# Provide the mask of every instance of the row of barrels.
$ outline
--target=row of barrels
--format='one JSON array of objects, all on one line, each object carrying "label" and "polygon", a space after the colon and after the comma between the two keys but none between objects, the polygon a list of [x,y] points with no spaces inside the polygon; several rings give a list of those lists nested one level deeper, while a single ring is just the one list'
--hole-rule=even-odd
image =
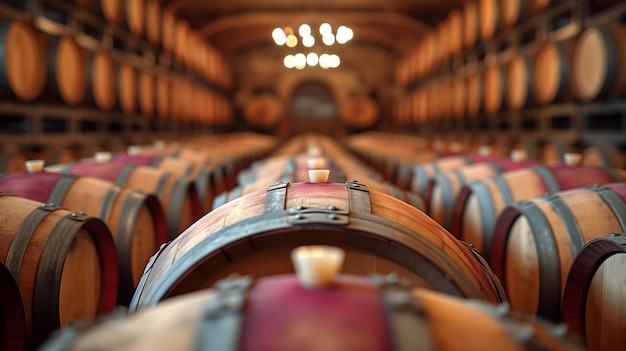
[{"label": "row of barrels", "polygon": [[[476,348],[514,349],[530,343],[552,350],[582,350],[582,344],[549,322],[541,323],[507,312],[504,305],[496,306],[507,299],[491,271],[469,246],[465,245],[417,208],[408,203],[369,186],[377,183],[377,175],[334,141],[318,135],[307,135],[291,140],[262,161],[238,174],[239,186],[263,183],[263,188],[223,202],[162,248],[150,260],[130,305],[130,315],[113,317],[85,327],[68,328],[46,343],[42,349],[66,349],[98,347],[115,348],[110,335],[124,337],[126,347],[166,349],[212,349],[230,345],[243,349],[416,349],[427,343],[430,348],[453,350]],[[341,249],[344,257],[340,275],[330,274],[328,285],[307,285],[303,272],[294,276],[290,258],[297,252],[310,250],[323,266],[328,245]],[[302,178],[304,169],[313,170],[330,169],[329,181]],[[344,172],[357,172],[360,179],[345,181]],[[442,335],[444,329],[467,336],[450,338]],[[311,268],[312,274],[328,275],[325,268]],[[378,274],[367,281],[364,275]]]},{"label": "row of barrels", "polygon": [[626,229],[626,170],[606,167],[547,165],[532,161],[521,162],[499,157],[487,157],[466,153],[414,164],[411,190],[424,198],[427,213],[456,237],[470,244],[483,255],[502,283],[512,309],[517,312],[541,316],[554,321],[564,321],[576,332],[586,337],[589,350],[611,349],[623,344],[623,329],[620,321],[621,305],[626,299],[626,295],[613,285],[614,276],[607,278],[605,269],[615,269],[619,257],[608,260],[613,255],[624,252],[622,234]]},{"label": "row of barrels", "polygon": [[[259,135],[243,133],[235,136],[153,147],[135,148],[129,153],[99,153],[95,157],[23,172],[10,173],[0,177],[0,211],[3,224],[0,234],[0,260],[8,269],[19,289],[24,307],[26,337],[20,341],[29,349],[38,346],[52,331],[70,324],[110,313],[115,305],[128,305],[150,258],[164,242],[172,240],[211,209],[214,194],[230,189],[235,183],[235,174],[255,159],[273,148],[273,139]],[[38,164],[30,160],[29,168]]]},{"label": "row of barrels", "polygon": [[499,30],[513,27],[528,17],[543,11],[550,5],[551,1],[541,0],[513,0],[509,1],[487,0],[467,1],[462,8],[451,10],[446,18],[438,23],[435,28],[426,33],[416,46],[396,65],[396,80],[399,85],[405,87],[420,79],[430,75],[432,71],[449,59],[471,50],[480,42],[486,43],[493,39],[495,35]]},{"label": "row of barrels", "polygon": [[163,6],[160,0],[132,0],[128,1],[116,0],[75,0],[76,4],[94,13],[102,16],[109,24],[123,26],[135,37],[144,38],[152,45],[174,55],[175,59],[207,82],[229,91],[232,87],[232,73],[227,61],[219,51],[206,40],[202,36],[198,30],[191,28],[188,22],[178,16],[176,10],[170,6]]},{"label": "row of barrels", "polygon": [[507,58],[486,57],[482,64],[468,65],[447,75],[436,77],[423,84],[397,101],[395,119],[401,124],[413,124],[431,120],[450,119],[462,119],[467,116],[475,117],[481,114],[493,115],[505,110],[518,111],[529,107],[576,100],[588,102],[622,97],[626,97],[626,65],[620,57],[626,41],[626,25],[617,23],[587,27],[579,37],[558,41],[547,41],[533,49],[515,52]]},{"label": "row of barrels", "polygon": [[68,106],[93,106],[103,111],[120,111],[125,114],[141,114],[147,116],[157,116],[161,118],[200,122],[212,125],[227,125],[232,122],[232,107],[227,97],[202,83],[154,65],[146,66],[139,57],[128,55],[118,56],[115,52],[102,48],[95,51],[84,49],[73,35],[51,36],[39,32],[31,25],[21,20],[4,20],[0,26],[0,41],[4,49],[0,55],[0,91],[2,95],[24,101],[61,102]]}]

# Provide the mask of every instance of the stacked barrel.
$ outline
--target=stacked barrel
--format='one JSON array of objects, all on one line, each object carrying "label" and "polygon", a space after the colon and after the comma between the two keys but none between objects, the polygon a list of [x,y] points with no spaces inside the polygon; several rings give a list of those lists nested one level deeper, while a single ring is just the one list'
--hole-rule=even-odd
[{"label": "stacked barrel", "polygon": [[176,143],[162,142],[147,146],[134,146],[121,153],[99,152],[92,158],[77,159],[66,163],[44,167],[43,160],[27,160],[27,172],[12,172],[0,176],[0,261],[2,265],[2,299],[1,318],[11,321],[1,323],[3,350],[33,349],[54,331],[80,321],[86,321],[111,313],[115,305],[128,305],[150,258],[163,244],[175,238],[211,209],[214,194],[227,190],[235,184],[236,173],[275,147],[275,139],[250,132]]},{"label": "stacked barrel", "polygon": [[[618,317],[626,295],[616,289],[613,280],[623,278],[606,276],[619,266],[624,252],[626,221],[626,156],[615,149],[587,148],[581,153],[565,153],[560,160],[547,161],[515,145],[509,156],[486,154],[492,148],[486,144],[477,150],[458,142],[438,140],[437,149],[425,141],[415,138],[411,148],[405,139],[379,133],[367,133],[351,138],[348,144],[358,154],[371,160],[386,160],[379,168],[393,170],[385,174],[400,187],[424,198],[427,213],[459,239],[470,244],[483,255],[502,283],[512,309],[520,313],[535,315],[554,321],[566,322],[571,328],[587,338],[589,350],[601,350],[617,347],[623,343],[623,326]],[[601,154],[613,154],[601,162]]]},{"label": "stacked barrel", "polygon": [[[463,7],[450,11],[447,18],[425,33],[420,41],[398,63],[396,69],[396,84],[405,90],[405,94],[397,100],[394,121],[399,125],[421,125],[442,121],[471,121],[482,117],[491,119],[498,115],[511,116],[518,112],[532,109],[539,110],[559,103],[572,102],[582,105],[593,102],[601,103],[607,100],[626,97],[625,73],[626,69],[622,55],[626,28],[619,20],[593,20],[592,15],[579,26],[575,14],[580,13],[586,16],[588,11],[600,6],[611,12],[611,6],[618,6],[619,1],[507,1],[481,0],[466,2]],[[559,28],[545,27],[542,23],[561,23],[568,15],[571,26],[570,30],[558,32]]]},{"label": "stacked barrel", "polygon": [[[62,11],[58,22],[46,17],[52,24],[42,27],[41,21],[29,19],[24,2],[9,2],[18,6],[16,13],[24,9],[24,15],[0,19],[0,40],[2,48],[0,58],[0,96],[20,102],[52,104],[56,107],[81,107],[88,111],[100,111],[131,119],[140,124],[148,118],[155,126],[160,119],[167,125],[218,127],[230,126],[233,121],[233,109],[228,96],[233,87],[233,73],[226,58],[213,46],[173,11],[162,8],[162,2],[158,0],[144,0],[116,1],[77,1],[73,9]],[[97,34],[76,31],[80,26],[69,26],[72,21],[79,22],[86,27],[99,29]],[[51,34],[50,26],[63,27],[57,34]],[[47,8],[38,2],[44,14]]]}]

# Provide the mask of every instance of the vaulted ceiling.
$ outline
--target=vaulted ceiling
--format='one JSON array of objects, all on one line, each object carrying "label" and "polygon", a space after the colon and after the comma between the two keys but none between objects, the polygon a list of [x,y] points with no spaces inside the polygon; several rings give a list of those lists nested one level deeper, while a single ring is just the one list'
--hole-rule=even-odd
[{"label": "vaulted ceiling", "polygon": [[400,55],[413,46],[423,33],[445,18],[451,9],[461,7],[466,0],[164,0],[164,7],[175,9],[178,15],[186,20],[215,46],[227,55],[232,55],[257,46],[272,45],[271,32],[274,27],[297,26],[302,23],[320,24],[324,22],[344,24],[354,29],[354,41],[378,46]]}]

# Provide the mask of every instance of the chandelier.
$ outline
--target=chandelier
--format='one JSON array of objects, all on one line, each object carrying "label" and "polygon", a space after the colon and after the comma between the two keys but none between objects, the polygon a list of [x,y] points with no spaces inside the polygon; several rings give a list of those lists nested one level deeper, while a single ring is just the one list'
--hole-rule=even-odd
[{"label": "chandelier", "polygon": [[[310,49],[316,47],[316,43],[320,42],[327,47],[331,47],[336,44],[342,45],[350,41],[353,37],[353,33],[352,29],[344,25],[339,26],[334,34],[333,29],[329,23],[322,23],[319,27],[317,39],[312,30],[311,26],[305,23],[299,26],[297,34],[292,27],[276,28],[272,31],[272,37],[276,45],[291,48],[296,48],[300,43],[305,48]],[[288,68],[304,69],[307,65],[311,67],[319,65],[322,69],[335,68],[339,67],[340,63],[340,59],[338,55],[334,54],[324,53],[319,54],[312,50],[306,54],[302,52],[286,55],[283,60],[284,66]]]}]

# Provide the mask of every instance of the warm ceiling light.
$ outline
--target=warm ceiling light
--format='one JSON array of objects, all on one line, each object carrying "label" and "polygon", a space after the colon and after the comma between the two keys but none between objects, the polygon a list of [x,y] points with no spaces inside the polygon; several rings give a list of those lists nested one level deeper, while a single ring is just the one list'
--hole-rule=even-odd
[{"label": "warm ceiling light", "polygon": [[342,44],[344,44],[353,38],[353,32],[349,27],[345,26],[340,26],[337,31],[336,38],[337,43]]},{"label": "warm ceiling light", "polygon": [[309,48],[314,46],[315,42],[315,38],[313,36],[309,35],[302,38],[302,43],[305,47]]},{"label": "warm ceiling light", "polygon": [[302,24],[299,28],[299,35],[304,38],[311,35],[311,27],[307,24]]},{"label": "warm ceiling light", "polygon": [[306,60],[307,64],[312,67],[317,65],[319,60],[318,55],[315,53],[309,53],[308,55],[307,53]]},{"label": "warm ceiling light", "polygon": [[322,36],[327,34],[331,34],[332,32],[332,28],[330,24],[326,23],[322,23],[319,28],[319,31]]},{"label": "warm ceiling light", "polygon": [[323,54],[319,56],[319,64],[321,68],[325,69],[330,68],[331,58],[330,60],[330,55],[326,54]]},{"label": "warm ceiling light", "polygon": [[292,48],[296,46],[298,42],[297,38],[295,35],[291,34],[286,37],[286,43],[287,47]]},{"label": "warm ceiling light", "polygon": [[336,68],[339,67],[340,63],[340,59],[338,55],[334,54],[333,54],[331,55],[330,56],[330,62],[329,66],[332,68]]},{"label": "warm ceiling light", "polygon": [[285,67],[290,69],[295,67],[295,59],[294,55],[286,55],[283,61]]},{"label": "warm ceiling light", "polygon": [[322,41],[325,45],[330,46],[334,44],[335,42],[335,36],[331,33],[326,33],[328,34],[324,34],[322,38]]},{"label": "warm ceiling light", "polygon": [[281,28],[275,28],[272,32],[272,37],[275,43],[280,46],[284,45],[286,42],[286,36],[284,32]]},{"label": "warm ceiling light", "polygon": [[306,66],[306,57],[303,53],[299,53],[294,56],[294,64],[296,67],[301,66]]}]

